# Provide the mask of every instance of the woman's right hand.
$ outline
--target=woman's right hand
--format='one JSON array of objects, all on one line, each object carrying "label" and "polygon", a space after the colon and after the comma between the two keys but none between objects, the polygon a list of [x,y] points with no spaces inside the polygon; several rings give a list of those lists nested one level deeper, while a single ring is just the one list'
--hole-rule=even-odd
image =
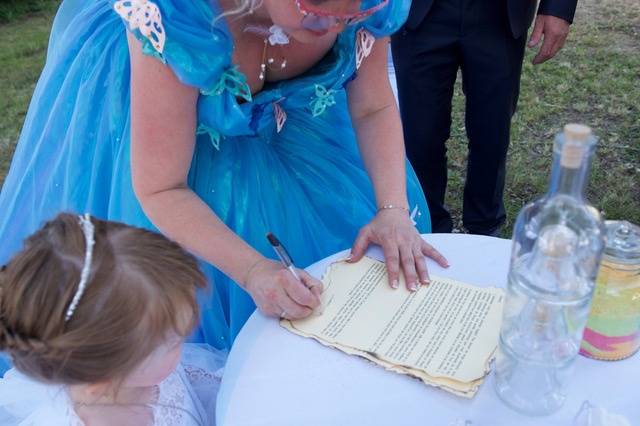
[{"label": "woman's right hand", "polygon": [[245,290],[250,294],[258,308],[265,314],[269,316],[294,320],[308,317],[321,303],[320,297],[323,287],[322,282],[314,278],[303,270],[296,268],[296,272],[302,281],[297,280],[289,270],[283,267],[281,263],[266,258],[262,258],[250,268],[245,281]]}]

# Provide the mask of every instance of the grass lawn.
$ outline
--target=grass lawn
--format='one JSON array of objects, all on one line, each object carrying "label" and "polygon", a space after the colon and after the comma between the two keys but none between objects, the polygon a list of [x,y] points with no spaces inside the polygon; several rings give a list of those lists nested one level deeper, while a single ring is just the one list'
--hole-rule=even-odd
[{"label": "grass lawn", "polygon": [[[526,202],[544,193],[548,183],[554,135],[568,122],[581,122],[591,125],[600,139],[588,191],[588,199],[610,219],[624,218],[640,225],[640,3],[636,0],[581,0],[574,25],[566,45],[559,55],[548,63],[534,67],[530,63],[534,51],[528,52],[523,73],[519,110],[514,118],[505,197],[509,220],[502,236],[509,237],[517,213]],[[37,79],[43,64],[49,31],[58,0],[0,0],[0,94],[0,185],[3,181]],[[466,144],[461,87],[457,84],[452,135],[449,145],[449,163],[450,179],[447,201],[460,227],[459,221],[466,162]]]},{"label": "grass lawn", "polygon": [[0,0],[0,23],[7,23],[23,17],[26,15],[46,11],[50,12],[53,11],[59,2],[58,0]]},{"label": "grass lawn", "polygon": [[8,169],[15,144],[19,135],[31,96],[44,63],[49,33],[58,0],[0,0],[0,77],[0,186]]}]

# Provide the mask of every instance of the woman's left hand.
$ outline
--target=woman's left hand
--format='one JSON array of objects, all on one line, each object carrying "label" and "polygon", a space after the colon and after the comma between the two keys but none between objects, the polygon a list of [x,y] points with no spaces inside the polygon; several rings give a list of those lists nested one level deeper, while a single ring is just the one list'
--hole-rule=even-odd
[{"label": "woman's left hand", "polygon": [[354,263],[360,260],[371,242],[382,247],[388,272],[389,284],[394,288],[398,288],[399,284],[400,268],[404,274],[407,287],[410,291],[416,291],[421,283],[425,285],[431,283],[426,265],[426,257],[433,258],[441,267],[449,267],[448,262],[436,249],[423,240],[412,222],[407,211],[400,209],[386,209],[378,212],[371,222],[361,229],[352,248],[350,257],[348,261]]}]

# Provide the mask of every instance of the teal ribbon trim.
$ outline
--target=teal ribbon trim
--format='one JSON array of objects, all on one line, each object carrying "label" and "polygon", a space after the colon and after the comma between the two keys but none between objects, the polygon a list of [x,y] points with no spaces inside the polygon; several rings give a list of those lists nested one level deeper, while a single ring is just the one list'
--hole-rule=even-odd
[{"label": "teal ribbon trim", "polygon": [[153,57],[159,60],[164,64],[165,64],[166,66],[167,62],[164,56],[154,48],[152,44],[148,39],[144,38],[142,44],[142,53],[149,56]]},{"label": "teal ribbon trim", "polygon": [[221,76],[217,84],[212,89],[200,91],[204,96],[220,96],[225,90],[237,97],[243,98],[248,102],[252,102],[252,97],[250,89],[246,81],[246,77],[239,71],[237,66],[232,66],[225,71]]},{"label": "teal ribbon trim", "polygon": [[205,134],[209,136],[211,143],[216,150],[220,151],[220,143],[222,139],[222,135],[216,130],[210,127],[203,124],[199,124],[197,129],[196,134],[199,135]]}]

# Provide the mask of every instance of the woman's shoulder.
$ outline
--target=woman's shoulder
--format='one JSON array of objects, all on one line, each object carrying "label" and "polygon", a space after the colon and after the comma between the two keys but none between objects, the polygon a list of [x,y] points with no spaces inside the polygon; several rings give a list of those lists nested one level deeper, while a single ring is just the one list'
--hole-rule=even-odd
[{"label": "woman's shoulder", "polygon": [[225,22],[221,15],[222,11],[215,0],[109,0],[114,10],[122,19],[125,26],[142,44],[143,53],[157,58],[171,68],[179,79],[185,84],[209,91],[219,80],[222,73],[231,66],[232,39]]}]

